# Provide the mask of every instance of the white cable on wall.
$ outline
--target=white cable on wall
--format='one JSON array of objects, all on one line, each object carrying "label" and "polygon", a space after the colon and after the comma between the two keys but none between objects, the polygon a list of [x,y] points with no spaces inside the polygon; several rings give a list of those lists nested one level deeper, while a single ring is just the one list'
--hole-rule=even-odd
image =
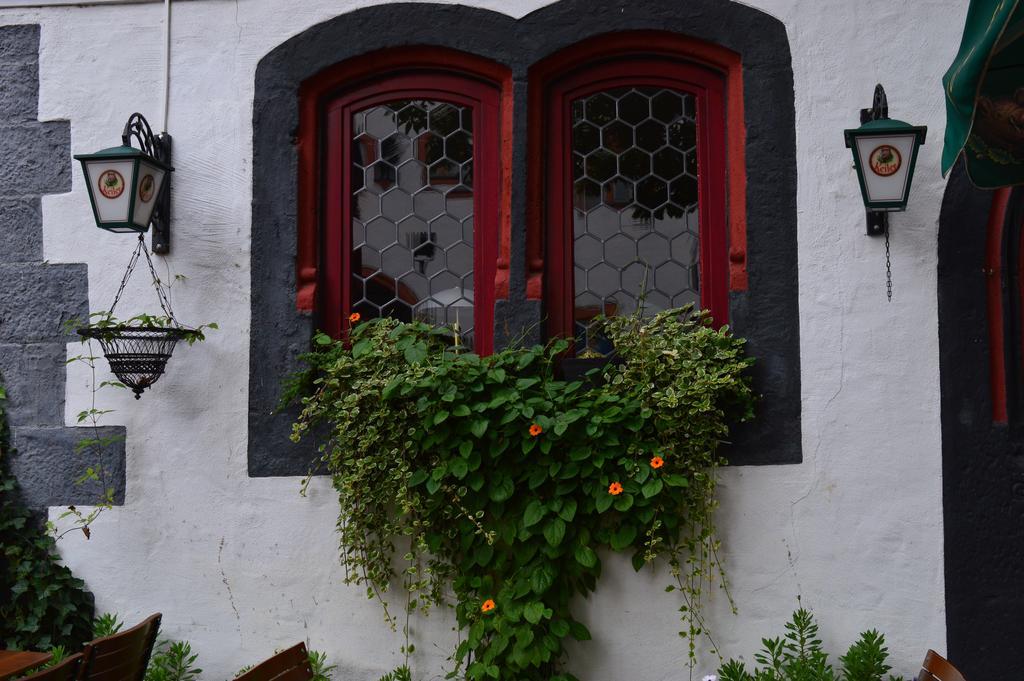
[{"label": "white cable on wall", "polygon": [[162,113],[161,133],[166,133],[168,128],[169,102],[170,52],[171,48],[170,44],[171,30],[171,0],[164,0],[165,13],[164,20],[163,90]]}]

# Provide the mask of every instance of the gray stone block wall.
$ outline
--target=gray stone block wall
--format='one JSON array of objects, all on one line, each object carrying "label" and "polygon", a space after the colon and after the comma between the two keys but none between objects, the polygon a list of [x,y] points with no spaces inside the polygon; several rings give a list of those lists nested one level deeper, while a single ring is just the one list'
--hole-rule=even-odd
[{"label": "gray stone block wall", "polygon": [[[88,315],[88,282],[85,264],[50,264],[43,262],[41,195],[71,190],[70,124],[66,121],[38,121],[39,59],[39,26],[33,25],[0,26],[0,379],[8,390],[8,416],[15,452],[10,462],[28,506],[39,511],[50,505],[95,503],[102,488],[95,483],[76,484],[76,479],[90,466],[100,465],[106,471],[107,484],[114,486],[117,503],[124,502],[124,428],[104,427],[96,434],[90,429],[65,427],[66,344],[78,338],[64,329],[67,320]],[[105,449],[100,462],[94,453],[74,451],[80,440],[97,437],[119,440]]]}]

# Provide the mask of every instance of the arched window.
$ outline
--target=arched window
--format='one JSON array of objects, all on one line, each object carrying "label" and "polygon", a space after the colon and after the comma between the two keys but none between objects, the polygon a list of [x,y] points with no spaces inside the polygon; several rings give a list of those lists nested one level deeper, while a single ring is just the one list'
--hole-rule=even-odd
[{"label": "arched window", "polygon": [[[289,441],[290,414],[277,412],[279,377],[294,371],[316,328],[342,336],[351,313],[458,323],[480,354],[515,343],[543,342],[554,335],[577,336],[579,352],[609,349],[590,324],[595,313],[630,313],[643,301],[646,313],[692,301],[710,310],[717,325],[728,322],[758,360],[751,372],[763,398],[755,421],[736,431],[729,457],[732,463],[787,463],[801,460],[795,115],[791,58],[784,24],[764,12],[731,0],[646,0],[628,8],[587,0],[559,0],[518,18],[490,10],[425,2],[375,5],[345,13],[295,35],[263,57],[256,70],[253,115],[252,269],[249,406],[251,475],[305,474],[310,456]],[[443,129],[431,130],[432,115]]]},{"label": "arched window", "polygon": [[363,58],[324,74],[308,85],[309,115],[317,118],[316,138],[307,141],[321,153],[310,155],[302,183],[319,187],[319,193],[305,198],[314,207],[308,216],[307,252],[319,251],[319,257],[304,277],[317,293],[306,296],[316,307],[321,328],[334,335],[341,336],[353,313],[364,319],[385,316],[457,327],[464,343],[482,354],[492,351],[494,296],[500,211],[500,83],[481,78],[472,69],[476,60],[448,50],[394,51],[373,65],[373,78],[360,78],[360,72],[375,60]]},{"label": "arched window", "polygon": [[[718,325],[728,322],[728,206],[726,88],[731,64],[726,51],[712,49],[694,55],[694,41],[683,42],[652,34],[624,34],[577,46],[538,65],[530,75],[536,96],[533,106],[536,139],[543,140],[543,188],[545,200],[542,261],[549,335],[574,336],[576,353],[607,354],[610,349],[593,322],[600,315],[650,314],[691,303],[710,312]],[[736,238],[737,251],[742,257],[743,238]]]}]

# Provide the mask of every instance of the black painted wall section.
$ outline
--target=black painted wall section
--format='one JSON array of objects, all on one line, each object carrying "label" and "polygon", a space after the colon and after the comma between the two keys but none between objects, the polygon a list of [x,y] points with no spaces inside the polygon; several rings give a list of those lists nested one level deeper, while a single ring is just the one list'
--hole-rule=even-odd
[{"label": "black painted wall section", "polygon": [[739,430],[729,454],[734,464],[795,463],[801,461],[799,346],[797,288],[795,119],[791,58],[784,25],[768,15],[738,3],[721,0],[649,0],[627,3],[604,0],[563,0],[517,20],[494,12],[454,5],[388,4],[355,11],[311,28],[276,48],[261,60],[256,73],[254,111],[252,261],[252,308],[249,408],[249,473],[254,476],[306,474],[315,449],[288,442],[292,413],[276,413],[282,378],[297,368],[297,355],[307,350],[315,320],[295,311],[297,153],[291,141],[298,125],[298,89],[303,80],[336,63],[370,51],[402,45],[432,45],[448,47],[483,56],[510,68],[514,81],[515,133],[520,141],[514,152],[510,297],[496,305],[496,336],[500,344],[507,328],[514,336],[529,328],[540,328],[542,305],[525,297],[526,175],[525,135],[527,70],[536,61],[584,39],[612,31],[661,30],[688,35],[732,49],[742,55],[746,120],[748,274],[750,290],[732,294],[730,315],[734,331],[748,339],[750,353],[758,359],[754,380],[763,396],[756,421]]},{"label": "black painted wall section", "polygon": [[[0,372],[9,397],[8,415],[15,452],[10,463],[28,507],[40,512],[50,505],[94,503],[102,490],[90,484],[76,485],[75,480],[87,467],[84,457],[73,452],[76,442],[91,435],[83,429],[64,427],[66,343],[78,339],[63,329],[68,318],[88,316],[88,284],[85,264],[48,264],[43,261],[41,195],[71,191],[70,124],[66,121],[38,122],[39,60],[39,26],[33,25],[0,26]],[[116,503],[124,503],[124,443],[111,447],[103,465],[115,487]],[[124,435],[123,427],[101,428],[101,436]]]},{"label": "black painted wall section", "polygon": [[947,642],[949,659],[970,679],[1019,681],[1021,675],[1019,659],[1024,645],[1024,502],[1024,439],[1008,425],[993,423],[990,377],[985,259],[986,225],[993,193],[974,188],[960,164],[950,177],[941,209],[938,258],[938,295],[943,476]]}]

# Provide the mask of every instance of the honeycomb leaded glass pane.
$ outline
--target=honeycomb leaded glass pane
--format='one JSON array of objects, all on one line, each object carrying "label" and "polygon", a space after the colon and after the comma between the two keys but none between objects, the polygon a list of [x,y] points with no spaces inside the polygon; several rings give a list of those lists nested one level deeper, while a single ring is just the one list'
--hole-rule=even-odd
[{"label": "honeycomb leaded glass pane", "polygon": [[644,316],[689,303],[699,303],[697,156],[695,102],[692,95],[654,86],[607,90],[572,102],[572,128],[575,312],[575,331],[578,355],[607,354],[612,347],[596,330],[594,320],[599,315],[632,315],[641,304]]},{"label": "honeycomb leaded glass pane", "polygon": [[353,115],[352,220],[352,308],[365,319],[382,316],[459,326],[465,344],[473,346],[473,141],[471,108],[438,101],[397,101],[359,111]]}]

